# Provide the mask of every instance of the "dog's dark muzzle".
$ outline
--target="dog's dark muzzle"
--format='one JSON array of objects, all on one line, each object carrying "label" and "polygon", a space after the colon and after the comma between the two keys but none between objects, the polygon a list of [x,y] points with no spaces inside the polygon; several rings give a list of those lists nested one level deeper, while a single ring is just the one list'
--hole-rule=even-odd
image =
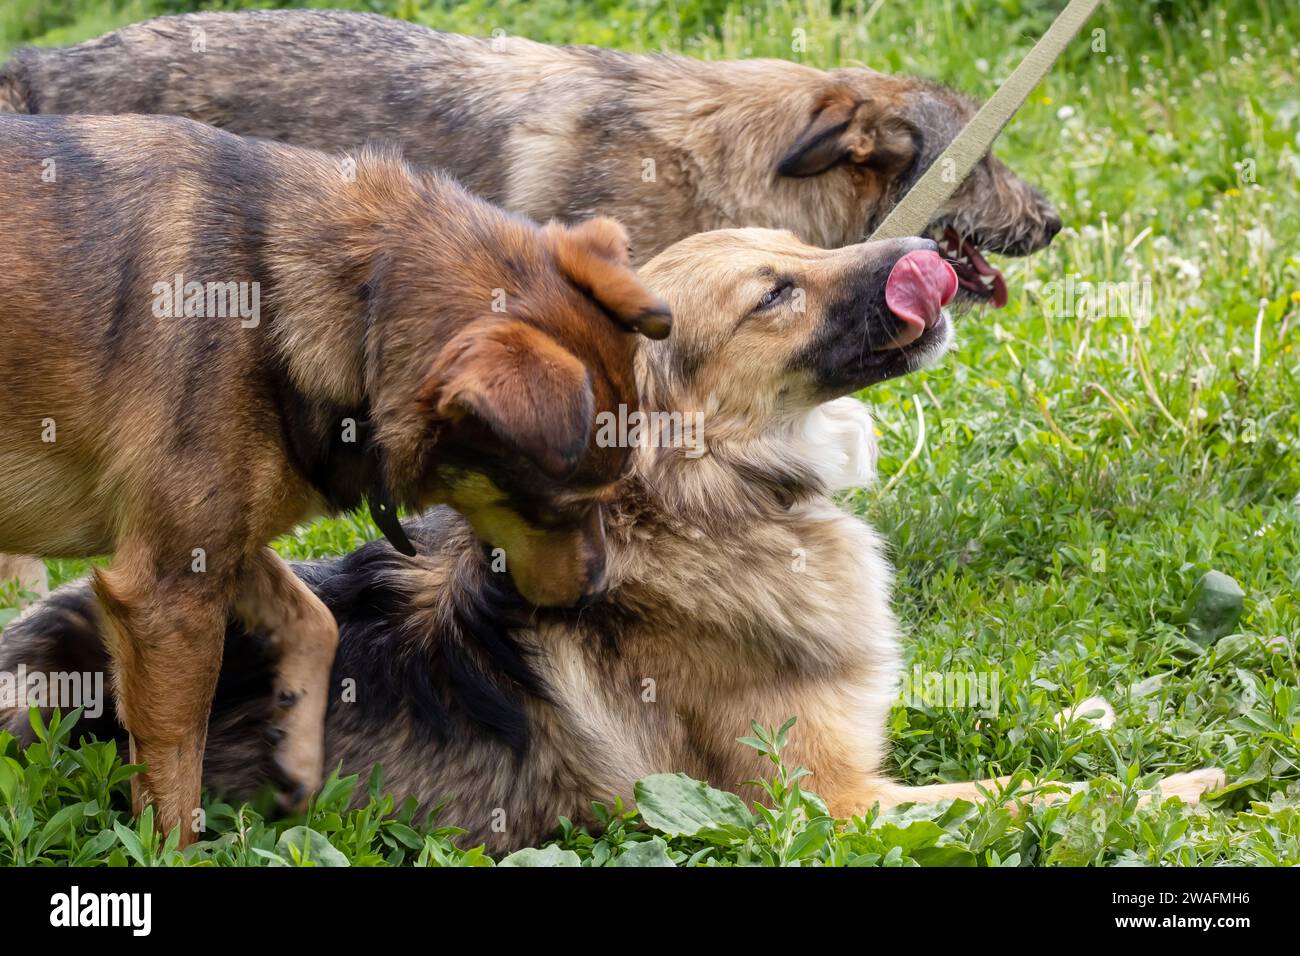
[{"label": "dog's dark muzzle", "polygon": [[848,281],[845,292],[828,307],[823,327],[806,349],[791,362],[791,370],[811,373],[816,391],[823,401],[842,396],[912,371],[924,364],[923,357],[949,335],[946,318],[939,317],[918,335],[887,305],[885,289],[894,266],[911,252],[938,252],[938,243],[921,237],[862,244],[867,251],[861,269]]}]

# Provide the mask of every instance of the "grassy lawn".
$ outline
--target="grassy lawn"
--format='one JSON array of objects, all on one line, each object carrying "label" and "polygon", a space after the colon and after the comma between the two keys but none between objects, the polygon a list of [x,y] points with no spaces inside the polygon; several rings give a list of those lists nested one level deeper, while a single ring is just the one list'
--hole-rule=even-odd
[{"label": "grassy lawn", "polygon": [[[1300,6],[1284,0],[1225,0],[1218,4],[1115,0],[1018,115],[997,148],[1000,156],[1057,202],[1068,226],[1048,251],[1009,266],[1009,307],[965,319],[958,349],[940,368],[865,392],[881,428],[882,482],[844,502],[883,529],[898,567],[897,607],[907,631],[908,672],[973,672],[997,681],[996,708],[897,706],[892,713],[893,771],[912,784],[1009,774],[1091,783],[1066,801],[1021,812],[957,802],[833,824],[822,815],[815,776],[800,780],[774,756],[769,806],[753,814],[722,796],[660,777],[645,782],[643,816],[610,807],[608,831],[598,840],[565,825],[558,843],[513,862],[587,865],[781,863],[894,865],[1281,864],[1300,862],[1300,500]],[[1060,3],[1028,0],[741,3],[698,2],[376,2],[362,5],[449,29],[725,57],[773,56],[929,75],[987,97],[1041,33]],[[125,775],[108,745],[73,746],[77,734],[64,723],[24,755],[0,734],[0,862],[181,862],[127,811]],[[258,807],[209,806],[209,840],[186,852],[185,861],[256,865],[312,861],[363,864],[487,865],[486,856],[456,843],[454,830],[417,829],[375,781],[330,781],[309,819],[266,823]],[[69,43],[143,16],[182,8],[174,0],[15,2],[0,14],[0,51],[22,42]],[[1225,769],[1229,788],[1194,811],[1176,802],[1137,808],[1137,790],[1155,776],[1206,766]],[[288,557],[341,553],[374,533],[362,519],[319,522],[278,545]],[[1231,577],[1244,592],[1244,613],[1226,635],[1207,629],[1193,587],[1210,570]],[[1087,309],[1086,297],[1055,296],[1068,280],[1148,292],[1150,307]],[[1094,694],[1110,700],[1118,718],[1108,730],[1080,720],[1058,729],[1056,713]],[[689,802],[719,826],[691,833],[674,810]],[[373,798],[365,810],[347,810],[353,788],[370,786]],[[81,572],[77,562],[51,562],[58,581]]]}]

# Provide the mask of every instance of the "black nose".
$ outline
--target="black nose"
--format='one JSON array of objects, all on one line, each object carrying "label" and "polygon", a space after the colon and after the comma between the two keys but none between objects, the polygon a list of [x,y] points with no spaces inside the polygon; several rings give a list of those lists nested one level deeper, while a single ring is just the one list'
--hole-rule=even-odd
[{"label": "black nose", "polygon": [[913,251],[939,251],[939,244],[928,237],[911,236],[877,241],[865,240],[857,245],[874,261],[879,261],[877,257],[886,259],[891,263]]},{"label": "black nose", "polygon": [[938,251],[939,247],[937,242],[927,237],[908,237],[898,240],[901,248],[900,257],[906,254],[915,251]]}]

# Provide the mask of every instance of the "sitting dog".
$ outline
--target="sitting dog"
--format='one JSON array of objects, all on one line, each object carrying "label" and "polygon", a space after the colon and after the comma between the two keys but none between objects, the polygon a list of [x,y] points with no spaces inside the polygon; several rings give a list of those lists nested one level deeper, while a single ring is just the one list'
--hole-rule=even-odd
[{"label": "sitting dog", "polygon": [[[838,817],[865,813],[872,805],[978,796],[977,783],[901,787],[882,772],[888,712],[896,694],[900,654],[883,543],[865,522],[836,508],[831,493],[868,482],[874,469],[872,425],[865,407],[848,393],[921,367],[944,353],[952,333],[939,308],[956,282],[927,239],[897,240],[826,251],[805,246],[788,233],[740,229],[693,236],[659,255],[642,274],[673,308],[675,327],[670,341],[640,344],[637,364],[643,411],[657,426],[638,436],[630,472],[606,505],[608,589],[576,611],[535,609],[522,605],[484,559],[467,524],[442,508],[407,526],[421,553],[407,558],[378,541],[341,558],[297,564],[295,571],[339,619],[341,636],[327,723],[328,761],[353,774],[382,763],[387,788],[431,808],[447,800],[441,822],[465,827],[470,840],[500,852],[545,840],[563,815],[594,828],[591,800],[632,799],[634,781],[651,773],[682,771],[728,790],[764,774],[764,757],[734,742],[754,718],[768,726],[798,716],[787,756],[813,772],[812,783]],[[267,781],[274,647],[236,622],[227,636],[227,660],[212,718],[205,769],[212,787],[245,795]],[[93,672],[104,665],[103,629],[87,584],[63,587],[6,631],[0,646],[0,671]],[[1192,797],[1219,778],[1204,771],[1167,779],[1163,790]],[[668,441],[698,412],[705,416],[699,444]],[[106,738],[120,732],[110,717],[81,725]],[[4,724],[30,740],[25,713],[15,710]]]},{"label": "sitting dog", "polygon": [[451,503],[498,553],[522,595],[535,605],[567,604],[602,586],[605,549],[600,506],[627,464],[628,450],[594,442],[597,415],[637,404],[631,329],[666,335],[668,311],[631,273],[624,231],[610,220],[542,228],[481,201],[439,175],[415,172],[395,154],[369,150],[341,158],[275,143],[249,141],[181,118],[0,116],[0,408],[0,548],[40,555],[86,556],[114,553],[113,565],[94,574],[121,715],[132,736],[133,759],[149,764],[136,797],[155,801],[163,830],[185,822],[198,804],[203,743],[228,614],[277,644],[275,757],[292,803],[320,781],[322,724],[337,627],[326,608],[266,545],[311,516],[351,509],[367,497],[380,525],[405,549],[394,507]]}]

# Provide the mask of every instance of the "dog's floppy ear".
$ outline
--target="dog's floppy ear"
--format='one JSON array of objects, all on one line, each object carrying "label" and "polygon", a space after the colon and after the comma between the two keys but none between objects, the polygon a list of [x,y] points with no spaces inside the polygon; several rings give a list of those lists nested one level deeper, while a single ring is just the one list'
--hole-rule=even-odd
[{"label": "dog's floppy ear", "polygon": [[911,162],[916,152],[913,127],[883,103],[870,101],[858,102],[848,91],[838,91],[823,98],[808,124],[776,167],[779,175],[798,178],[818,175],[844,161],[892,172],[900,170]]},{"label": "dog's floppy ear", "polygon": [[550,222],[543,230],[544,240],[550,249],[560,270],[570,282],[592,298],[619,325],[653,339],[664,339],[671,331],[671,314],[668,306],[641,283],[631,268],[628,239],[623,227],[617,221],[604,217],[597,217],[572,227]]},{"label": "dog's floppy ear", "polygon": [[450,345],[434,369],[423,396],[440,418],[456,422],[472,416],[507,446],[520,452],[550,477],[560,481],[571,475],[584,458],[594,423],[594,397],[586,366],[555,340],[531,325],[507,320],[490,329],[465,333]]}]

